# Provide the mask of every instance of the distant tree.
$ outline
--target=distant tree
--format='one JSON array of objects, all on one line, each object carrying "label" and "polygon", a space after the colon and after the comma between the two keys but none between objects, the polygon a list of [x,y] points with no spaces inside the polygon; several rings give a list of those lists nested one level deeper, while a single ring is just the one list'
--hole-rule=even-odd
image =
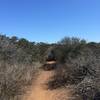
[{"label": "distant tree", "polygon": [[87,43],[86,40],[82,39],[80,42],[82,43],[80,44],[86,44]]},{"label": "distant tree", "polygon": [[19,38],[18,45],[19,47],[26,48],[28,47],[29,41],[23,38],[21,38],[20,40]]},{"label": "distant tree", "polygon": [[67,37],[65,37],[60,41],[59,40],[58,44],[67,45],[71,44],[71,38]]},{"label": "distant tree", "polygon": [[71,40],[71,44],[74,45],[80,44],[80,39],[75,37],[72,37]]},{"label": "distant tree", "polygon": [[18,37],[14,36],[13,35],[10,39],[11,42],[14,43],[18,42]]}]

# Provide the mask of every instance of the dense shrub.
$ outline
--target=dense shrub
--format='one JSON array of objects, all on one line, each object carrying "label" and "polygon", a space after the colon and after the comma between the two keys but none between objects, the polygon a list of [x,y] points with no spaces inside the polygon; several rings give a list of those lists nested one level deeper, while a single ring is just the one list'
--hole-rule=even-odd
[{"label": "dense shrub", "polygon": [[[72,52],[74,51],[72,49],[67,52],[63,50],[64,56],[64,61],[65,59],[64,63],[60,64],[57,65],[59,66],[58,69],[57,68],[56,72],[55,76],[51,78],[51,79],[48,83],[49,89],[55,89],[63,87],[71,86],[75,88],[77,96],[78,95],[80,95],[83,100],[84,100],[84,97],[87,100],[93,100],[94,95],[99,91],[100,91],[100,80],[99,82],[100,78],[100,66],[99,68],[100,62],[100,50],[99,45],[95,44],[96,45],[92,44],[84,44],[86,45],[81,44],[75,47],[75,48],[73,47],[76,52]],[[61,49],[56,49],[58,50],[56,51],[60,51],[55,53],[61,53],[61,51],[60,50],[65,47],[63,47],[63,45]],[[61,46],[59,47],[60,48]]]}]

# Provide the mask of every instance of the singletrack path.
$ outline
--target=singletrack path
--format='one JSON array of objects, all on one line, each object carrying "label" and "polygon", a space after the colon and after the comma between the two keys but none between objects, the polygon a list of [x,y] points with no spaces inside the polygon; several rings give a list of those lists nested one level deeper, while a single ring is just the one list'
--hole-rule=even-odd
[{"label": "singletrack path", "polygon": [[24,97],[23,100],[72,100],[70,98],[71,96],[70,93],[71,95],[70,91],[63,88],[51,90],[47,89],[47,88],[46,84],[49,80],[54,74],[54,70],[48,71],[40,70],[39,74],[35,82],[31,88],[28,94],[26,94],[28,95]]}]

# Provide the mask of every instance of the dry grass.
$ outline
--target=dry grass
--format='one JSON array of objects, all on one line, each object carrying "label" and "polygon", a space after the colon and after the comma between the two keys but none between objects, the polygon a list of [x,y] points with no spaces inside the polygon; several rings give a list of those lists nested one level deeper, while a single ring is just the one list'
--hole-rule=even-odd
[{"label": "dry grass", "polygon": [[37,72],[35,66],[36,66],[35,64],[33,65],[17,64],[11,65],[7,63],[3,62],[0,62],[0,100],[21,100],[21,97],[25,92],[28,87],[29,86],[30,86],[35,78],[36,72]]}]

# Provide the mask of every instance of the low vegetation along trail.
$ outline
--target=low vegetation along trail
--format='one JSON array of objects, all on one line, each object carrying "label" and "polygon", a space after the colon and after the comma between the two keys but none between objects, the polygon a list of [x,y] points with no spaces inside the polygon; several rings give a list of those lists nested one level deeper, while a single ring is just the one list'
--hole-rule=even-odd
[{"label": "low vegetation along trail", "polygon": [[69,100],[70,96],[70,91],[68,91],[65,89],[64,88],[51,90],[47,89],[46,85],[45,84],[49,81],[50,77],[52,77],[54,74],[54,70],[48,71],[41,70],[40,69],[39,74],[37,79],[31,88],[29,94],[28,92],[27,96],[25,96],[23,100]]}]

